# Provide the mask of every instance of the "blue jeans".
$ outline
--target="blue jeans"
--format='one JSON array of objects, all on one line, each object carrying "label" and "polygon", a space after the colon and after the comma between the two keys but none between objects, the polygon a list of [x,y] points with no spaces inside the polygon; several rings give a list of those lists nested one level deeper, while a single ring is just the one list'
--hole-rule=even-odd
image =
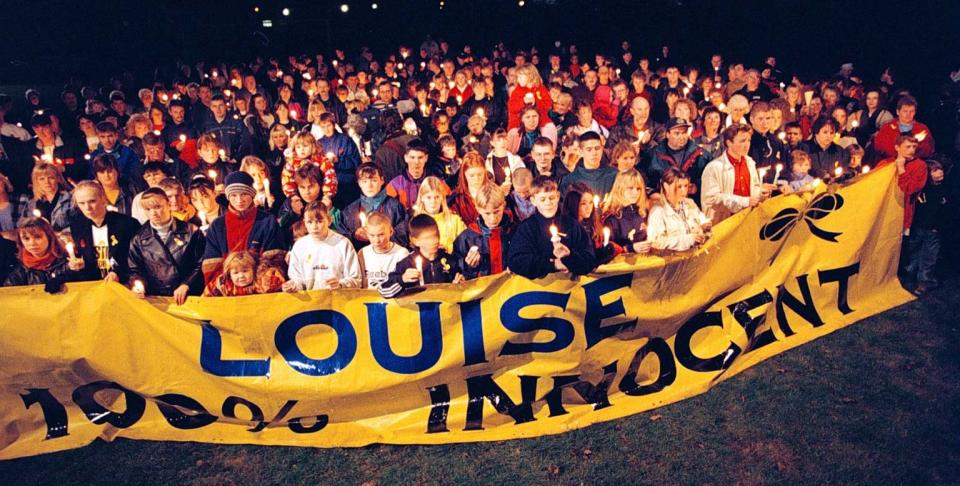
[{"label": "blue jeans", "polygon": [[915,280],[918,286],[935,287],[939,284],[936,277],[936,265],[939,255],[941,242],[939,230],[928,229],[913,227],[910,232],[908,243],[909,255],[909,262],[904,270],[908,279]]}]

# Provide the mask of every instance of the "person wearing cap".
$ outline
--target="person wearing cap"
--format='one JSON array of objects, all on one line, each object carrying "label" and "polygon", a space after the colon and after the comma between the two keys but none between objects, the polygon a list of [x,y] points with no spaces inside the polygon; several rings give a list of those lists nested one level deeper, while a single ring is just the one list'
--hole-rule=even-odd
[{"label": "person wearing cap", "polygon": [[268,259],[280,255],[284,248],[280,229],[273,215],[254,204],[255,191],[253,178],[245,172],[237,171],[226,176],[224,191],[229,202],[227,212],[210,223],[206,236],[206,243],[203,255],[202,270],[207,284],[220,274],[223,260],[230,252],[245,250]]},{"label": "person wearing cap", "polygon": [[690,186],[691,194],[697,193],[704,168],[711,160],[710,155],[691,139],[690,134],[691,123],[687,119],[674,117],[668,121],[665,139],[648,152],[643,167],[648,187],[660,187],[660,181],[663,173],[672,168],[685,173],[690,176]]}]

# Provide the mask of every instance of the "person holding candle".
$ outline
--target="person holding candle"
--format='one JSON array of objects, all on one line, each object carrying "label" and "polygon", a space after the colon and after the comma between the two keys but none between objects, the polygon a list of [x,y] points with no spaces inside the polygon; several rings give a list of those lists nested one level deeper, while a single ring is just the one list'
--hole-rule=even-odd
[{"label": "person holding candle", "polygon": [[[453,253],[453,242],[466,227],[462,219],[455,213],[450,210],[445,199],[449,189],[443,181],[436,177],[430,176],[425,178],[421,184],[416,201],[410,209],[411,218],[421,214],[427,214],[435,219],[439,228],[440,242],[442,248],[449,253]],[[478,204],[478,212],[480,207]]]},{"label": "person holding candle", "polygon": [[468,119],[467,124],[468,133],[460,139],[461,155],[465,154],[472,150],[477,151],[485,158],[491,149],[491,134],[485,128],[485,118],[479,115],[473,115]]},{"label": "person holding candle", "polygon": [[485,158],[485,168],[493,176],[493,180],[507,191],[510,189],[509,184],[510,174],[515,170],[524,166],[522,158],[508,150],[510,139],[508,133],[502,129],[498,129],[492,133],[491,142],[492,149]]},{"label": "person holding candle", "polygon": [[361,223],[360,213],[365,215],[369,219],[373,214],[380,213],[387,217],[391,226],[395,231],[390,232],[395,241],[406,241],[405,232],[406,210],[396,198],[388,196],[384,188],[384,182],[380,168],[372,163],[363,163],[357,169],[356,176],[361,194],[359,198],[348,205],[343,211],[339,223],[334,226],[335,230],[351,239],[357,248],[369,241],[365,227]]},{"label": "person holding candle", "polygon": [[711,227],[711,223],[701,211],[693,200],[688,197],[690,180],[686,174],[674,168],[670,168],[661,175],[659,192],[663,197],[652,205],[648,219],[646,239],[648,244],[656,250],[684,251],[704,242]]},{"label": "person holding candle", "polygon": [[935,153],[935,145],[933,135],[928,127],[915,119],[918,103],[913,97],[905,96],[897,102],[897,118],[892,121],[881,126],[875,136],[873,147],[878,160],[893,158],[899,154],[896,148],[900,135],[908,134],[913,136],[918,144],[916,156],[923,160]]},{"label": "person holding candle", "polygon": [[842,172],[847,170],[849,163],[849,153],[834,141],[838,126],[835,119],[827,117],[821,117],[814,122],[812,130],[814,134],[812,140],[800,143],[800,148],[810,156],[811,166],[814,176],[822,178],[839,178],[834,172],[835,168],[840,167]]},{"label": "person holding candle", "polygon": [[624,249],[609,239],[610,229],[602,226],[600,218],[600,199],[592,193],[589,187],[582,183],[575,183],[564,197],[562,203],[560,211],[562,215],[574,218],[581,226],[593,245],[597,266],[611,261],[618,254],[623,253]]},{"label": "person holding candle", "polygon": [[217,138],[210,135],[201,135],[197,141],[198,151],[201,160],[191,174],[191,178],[202,176],[208,178],[213,182],[218,193],[222,191],[225,179],[228,175],[236,170],[235,164],[230,163],[221,156],[223,150]]},{"label": "person holding candle", "polygon": [[719,110],[713,106],[709,106],[703,110],[701,131],[700,135],[694,137],[694,141],[707,155],[712,160],[722,155],[723,146],[721,132],[721,114]]},{"label": "person holding candle", "polygon": [[398,262],[395,268],[381,285],[379,289],[380,294],[386,298],[395,298],[404,292],[426,284],[439,283],[461,283],[464,279],[458,259],[448,253],[441,247],[439,229],[436,222],[431,216],[423,214],[412,217],[408,225],[408,229],[411,243],[417,250]]},{"label": "person holding candle", "polygon": [[764,101],[756,101],[751,108],[749,118],[753,131],[749,154],[758,167],[770,167],[781,161],[785,151],[782,143],[775,132],[770,130],[771,116],[772,109],[769,104]]},{"label": "person holding candle", "polygon": [[214,184],[212,180],[203,176],[198,176],[192,179],[189,188],[189,197],[191,206],[196,209],[196,216],[199,224],[199,228],[206,234],[211,222],[220,216],[225,212],[226,201],[223,196],[218,196]]},{"label": "person holding candle", "polygon": [[[379,290],[382,284],[396,267],[398,263],[410,253],[406,248],[392,241],[395,226],[386,214],[378,212],[370,212],[365,223],[362,227],[370,243],[357,252],[363,276],[362,288],[366,288]],[[405,226],[401,224],[397,228]]]},{"label": "person holding candle", "polygon": [[[32,197],[21,196],[19,205],[19,218],[24,219],[36,215],[35,211],[39,211],[40,216],[50,222],[56,231],[61,231],[69,226],[70,216],[73,211],[74,207],[70,192],[65,189],[61,172],[51,163],[36,164],[31,172],[32,188]],[[6,194],[6,186],[3,190]]]},{"label": "person holding candle", "polygon": [[227,176],[225,192],[229,203],[227,212],[210,223],[207,235],[202,266],[206,283],[213,281],[220,272],[223,259],[230,252],[244,250],[249,251],[262,258],[281,253],[284,248],[282,235],[275,219],[271,214],[256,207],[254,203],[255,191],[252,177],[243,172],[234,172]]},{"label": "person holding candle", "polygon": [[884,108],[886,103],[882,91],[878,88],[869,88],[865,91],[864,98],[864,104],[862,109],[855,112],[849,117],[850,128],[857,140],[859,145],[866,146],[872,139],[879,129],[894,120],[894,115]]},{"label": "person holding candle", "polygon": [[77,258],[70,259],[51,225],[45,219],[29,217],[20,221],[16,233],[16,259],[11,268],[0,268],[5,276],[2,286],[45,285],[48,292],[54,293],[61,290],[64,282],[77,280],[78,275],[71,267],[71,261],[75,267]]},{"label": "person holding candle", "polygon": [[507,270],[510,241],[514,227],[511,215],[507,210],[506,198],[501,188],[495,184],[488,182],[481,187],[477,195],[477,203],[480,217],[468,225],[457,237],[453,245],[455,254],[460,260],[465,278],[470,279],[488,275],[495,275]]},{"label": "person holding candle", "polygon": [[664,139],[665,135],[664,127],[650,118],[651,106],[650,102],[643,96],[636,96],[629,105],[629,115],[624,117],[624,121],[612,129],[606,143],[606,147],[611,148],[621,141],[626,140],[634,144],[642,155],[645,150],[651,148]]},{"label": "person holding candle", "polygon": [[182,160],[192,167],[199,161],[195,141],[198,135],[193,125],[188,121],[186,104],[181,100],[172,100],[168,108],[169,122],[165,124],[161,134],[168,156]]},{"label": "person holding candle", "polygon": [[323,202],[330,207],[337,192],[338,184],[337,176],[332,162],[327,158],[325,154],[319,151],[319,145],[313,135],[309,133],[299,133],[294,135],[291,141],[292,150],[287,155],[287,161],[281,173],[281,184],[284,195],[289,198],[295,195],[297,190],[297,184],[294,180],[294,174],[301,168],[307,165],[317,166],[323,175],[322,188]]},{"label": "person holding candle", "polygon": [[[97,149],[90,154],[92,159],[96,159],[100,155],[107,154],[115,158],[118,174],[129,180],[135,180],[139,177],[139,158],[133,150],[126,146],[119,143],[119,135],[117,129],[112,123],[106,122],[101,122],[96,125],[97,135],[99,138],[100,144]],[[94,175],[92,168],[88,178],[92,179]]]},{"label": "person holding candle", "polygon": [[303,211],[303,222],[308,234],[295,242],[289,254],[289,265],[287,271],[289,279],[282,285],[285,292],[294,292],[305,290],[356,288],[360,286],[362,275],[357,253],[350,241],[342,235],[330,230],[331,219],[328,208],[320,201],[313,201]]},{"label": "person holding candle", "polygon": [[646,187],[642,176],[635,168],[618,174],[608,198],[603,205],[603,227],[610,228],[610,240],[622,247],[628,252],[643,254],[649,252],[650,245],[647,241],[646,224],[647,206]]},{"label": "person holding candle", "polygon": [[128,261],[130,273],[130,282],[143,282],[143,295],[164,296],[172,296],[177,305],[183,305],[188,295],[201,295],[204,283],[200,265],[205,245],[203,234],[195,225],[174,218],[171,211],[171,205],[166,193],[160,187],[151,187],[145,191],[139,201],[148,220],[131,239]]},{"label": "person holding candle", "polygon": [[131,217],[108,209],[107,197],[103,187],[100,183],[92,181],[81,181],[73,191],[74,204],[79,210],[79,214],[74,214],[69,225],[71,235],[76,246],[77,262],[71,262],[71,268],[78,273],[78,280],[105,280],[122,283],[126,282],[128,271],[128,256],[131,238],[140,230],[140,224]]},{"label": "person holding candle", "polygon": [[527,105],[534,105],[539,114],[538,121],[541,125],[546,124],[549,120],[548,112],[552,107],[552,102],[549,91],[544,85],[536,66],[528,64],[516,67],[516,74],[517,86],[510,94],[507,104],[508,121],[507,126],[508,130],[521,127],[521,114]]},{"label": "person holding candle", "polygon": [[271,183],[269,172],[265,162],[259,158],[253,155],[249,155],[242,158],[239,170],[248,174],[254,179],[254,188],[257,193],[255,197],[255,204],[274,214],[278,212],[281,205],[277,203],[277,197],[281,195],[281,191],[275,185]]},{"label": "person holding candle", "polygon": [[701,200],[707,217],[716,223],[748,207],[755,207],[769,195],[769,190],[765,190],[754,162],[748,155],[752,130],[748,125],[734,124],[723,130],[725,150],[722,156],[707,164],[702,175],[702,185]]},{"label": "person holding candle", "polygon": [[32,116],[30,121],[31,127],[36,135],[30,143],[34,160],[49,160],[62,171],[64,179],[70,184],[88,178],[90,171],[89,164],[80,152],[76,151],[73,144],[67,144],[58,132],[59,124],[54,115],[44,112]]},{"label": "person holding candle", "polygon": [[512,272],[531,279],[544,277],[553,272],[565,272],[575,275],[584,275],[592,271],[596,266],[594,246],[589,236],[574,217],[558,214],[560,199],[560,192],[555,181],[545,176],[540,176],[533,181],[531,200],[537,209],[537,213],[518,224],[510,243],[508,255],[509,268]]}]

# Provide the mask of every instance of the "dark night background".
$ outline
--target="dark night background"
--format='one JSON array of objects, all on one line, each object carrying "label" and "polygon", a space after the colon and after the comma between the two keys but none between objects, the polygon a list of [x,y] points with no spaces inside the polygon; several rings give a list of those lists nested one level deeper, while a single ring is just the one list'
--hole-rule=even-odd
[{"label": "dark night background", "polygon": [[[30,2],[13,2],[2,8],[3,41],[0,45],[3,63],[0,85],[59,84],[71,73],[95,82],[124,69],[132,70],[144,82],[154,64],[201,58],[246,59],[255,53],[272,54],[330,52],[333,47],[345,47],[349,53],[366,44],[380,54],[404,42],[416,48],[427,33],[448,40],[454,50],[466,42],[484,54],[495,41],[503,40],[510,50],[537,45],[546,52],[556,39],[579,44],[582,56],[602,51],[616,54],[621,39],[631,40],[635,53],[652,55],[664,44],[671,46],[672,55],[682,62],[704,64],[712,51],[757,66],[768,53],[775,53],[785,71],[825,76],[836,71],[842,62],[854,62],[867,83],[875,81],[881,69],[893,66],[897,84],[913,89],[923,100],[934,100],[949,71],[960,67],[960,33],[955,24],[960,15],[960,2],[801,1],[621,0],[599,1],[563,0],[527,0],[523,8],[514,0],[446,0],[442,11],[437,0],[378,0],[378,10],[370,9],[371,1],[244,0],[239,2],[130,0],[67,1],[39,0]],[[273,19],[274,28],[262,28],[262,19]],[[351,5],[347,15],[338,11],[341,2]],[[284,6],[293,10],[290,18],[280,15]]]}]

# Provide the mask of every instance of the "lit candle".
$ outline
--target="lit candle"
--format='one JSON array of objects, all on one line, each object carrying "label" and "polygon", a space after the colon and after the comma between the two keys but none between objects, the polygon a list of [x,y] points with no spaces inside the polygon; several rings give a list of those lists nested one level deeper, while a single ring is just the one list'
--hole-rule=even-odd
[{"label": "lit candle", "polygon": [[277,75],[278,77],[282,77],[283,75],[283,71],[278,69],[277,71]]},{"label": "lit candle", "polygon": [[181,134],[179,137],[180,142],[182,143],[186,141],[187,140],[187,136],[185,134]]},{"label": "lit candle", "polygon": [[684,97],[686,97],[689,95],[690,89],[689,87],[684,87],[683,90]]},{"label": "lit candle", "polygon": [[313,89],[309,89],[308,92],[308,97],[311,98],[314,96],[314,91]]},{"label": "lit candle", "polygon": [[216,180],[218,176],[218,172],[216,170],[212,169],[210,170],[209,170],[207,174],[209,178],[215,181]]},{"label": "lit candle", "polygon": [[33,216],[37,218],[42,218],[42,212],[38,209],[34,209],[32,212]]},{"label": "lit candle", "polygon": [[594,195],[593,199],[593,203],[595,210],[599,208],[600,200],[600,196],[598,195]]},{"label": "lit candle", "polygon": [[226,160],[226,154],[225,149],[219,149],[218,153],[221,160]]},{"label": "lit candle", "polygon": [[780,131],[777,136],[778,136],[778,138],[781,142],[785,142],[786,135],[784,131]]},{"label": "lit candle", "polygon": [[561,239],[559,235],[558,229],[555,225],[551,225],[549,229],[551,236],[551,242],[555,244],[560,242],[562,240]]},{"label": "lit candle", "polygon": [[307,81],[311,80],[311,76],[308,72],[304,72],[302,76],[304,80],[308,80]]},{"label": "lit candle", "polygon": [[470,143],[474,144],[477,143],[478,143],[478,138],[475,136],[471,135],[470,138]]},{"label": "lit candle", "polygon": [[397,64],[397,67],[399,70],[403,70],[404,66],[404,65],[402,62]]},{"label": "lit candle", "polygon": [[783,164],[779,163],[775,165],[775,175],[773,181],[775,185],[777,181],[778,180],[783,168]]},{"label": "lit candle", "polygon": [[296,110],[290,110],[289,114],[291,118],[296,119],[298,118],[298,114]]},{"label": "lit candle", "polygon": [[332,60],[332,65],[335,69],[336,68],[338,64],[338,60],[337,59],[333,59],[335,60]]},{"label": "lit candle", "polygon": [[455,86],[455,82],[451,81],[448,83],[448,87],[449,89],[453,89]]},{"label": "lit candle", "polygon": [[926,131],[922,131],[914,136],[916,138],[918,142],[920,142],[924,141],[927,135]]},{"label": "lit candle", "polygon": [[428,109],[426,104],[421,104],[420,107],[422,112],[424,116],[427,116],[428,114]]},{"label": "lit candle", "polygon": [[66,250],[68,254],[70,259],[76,259],[74,243],[72,242],[67,242],[66,245]]},{"label": "lit candle", "polygon": [[325,157],[332,162],[335,156],[336,155],[332,152],[326,152]]},{"label": "lit candle", "polygon": [[834,171],[834,175],[836,179],[838,179],[842,176],[843,172],[843,168],[839,166],[837,166]]},{"label": "lit candle", "polygon": [[760,178],[760,180],[762,183],[765,179],[768,169],[767,167],[763,167],[758,170]]},{"label": "lit candle", "polygon": [[478,108],[476,112],[477,115],[483,118],[485,118],[485,112],[483,108],[481,107],[482,108]]},{"label": "lit candle", "polygon": [[721,112],[725,111],[726,107],[725,103],[721,102],[718,107],[718,108]]},{"label": "lit candle", "polygon": [[456,97],[457,103],[458,105],[462,104],[463,100],[462,96],[461,95],[457,95]]},{"label": "lit candle", "polygon": [[361,227],[365,227],[367,222],[367,217],[365,213],[361,211],[360,213],[359,211],[359,217],[360,225]]},{"label": "lit candle", "polygon": [[262,181],[265,196],[270,194],[271,193],[270,188],[270,182],[269,178],[264,178]]},{"label": "lit candle", "polygon": [[232,94],[232,91],[229,89],[225,89],[224,91],[224,95],[229,98]]},{"label": "lit candle", "polygon": [[117,206],[111,205],[107,205],[107,210],[110,211],[114,212],[118,212],[118,210]]},{"label": "lit candle", "polygon": [[632,242],[634,240],[635,232],[636,234],[636,229],[631,229],[629,233],[628,234],[628,240]]},{"label": "lit candle", "polygon": [[865,174],[869,173],[871,169],[870,168],[868,165],[864,165],[862,169],[862,174]]},{"label": "lit candle", "polygon": [[855,119],[851,121],[851,127],[855,129],[859,127],[859,121]]},{"label": "lit candle", "polygon": [[419,283],[422,287],[424,285],[423,268],[423,258],[418,255],[415,259],[416,268],[419,274]]},{"label": "lit candle", "polygon": [[603,227],[603,245],[604,247],[608,245],[609,243],[611,231],[609,227]]},{"label": "lit candle", "polygon": [[168,101],[168,95],[165,93],[161,95],[161,100],[164,102]]},{"label": "lit candle", "polygon": [[819,178],[816,178],[812,183],[812,187],[815,188],[819,186],[822,182],[823,181]]},{"label": "lit candle", "polygon": [[424,69],[426,64],[424,63],[426,62],[421,62],[420,65],[421,70],[423,70]]},{"label": "lit candle", "polygon": [[145,288],[143,282],[138,279],[133,281],[133,292],[141,294],[145,294]]},{"label": "lit candle", "polygon": [[781,91],[785,89],[786,86],[784,82],[780,82],[779,84]]},{"label": "lit candle", "polygon": [[201,222],[201,227],[206,227],[207,225],[207,216],[205,212],[201,210],[198,213],[199,218]]},{"label": "lit candle", "polygon": [[436,85],[435,82],[431,82],[429,83],[429,87],[431,90],[435,89]]},{"label": "lit candle", "polygon": [[506,167],[505,166],[503,170],[505,178],[508,182],[511,178],[511,172],[509,166]]},{"label": "lit candle", "polygon": [[372,91],[372,95],[373,97],[377,97],[379,93],[378,89],[373,89]]},{"label": "lit candle", "polygon": [[621,69],[619,68],[618,67],[615,71],[617,76],[619,77],[621,73]]}]

